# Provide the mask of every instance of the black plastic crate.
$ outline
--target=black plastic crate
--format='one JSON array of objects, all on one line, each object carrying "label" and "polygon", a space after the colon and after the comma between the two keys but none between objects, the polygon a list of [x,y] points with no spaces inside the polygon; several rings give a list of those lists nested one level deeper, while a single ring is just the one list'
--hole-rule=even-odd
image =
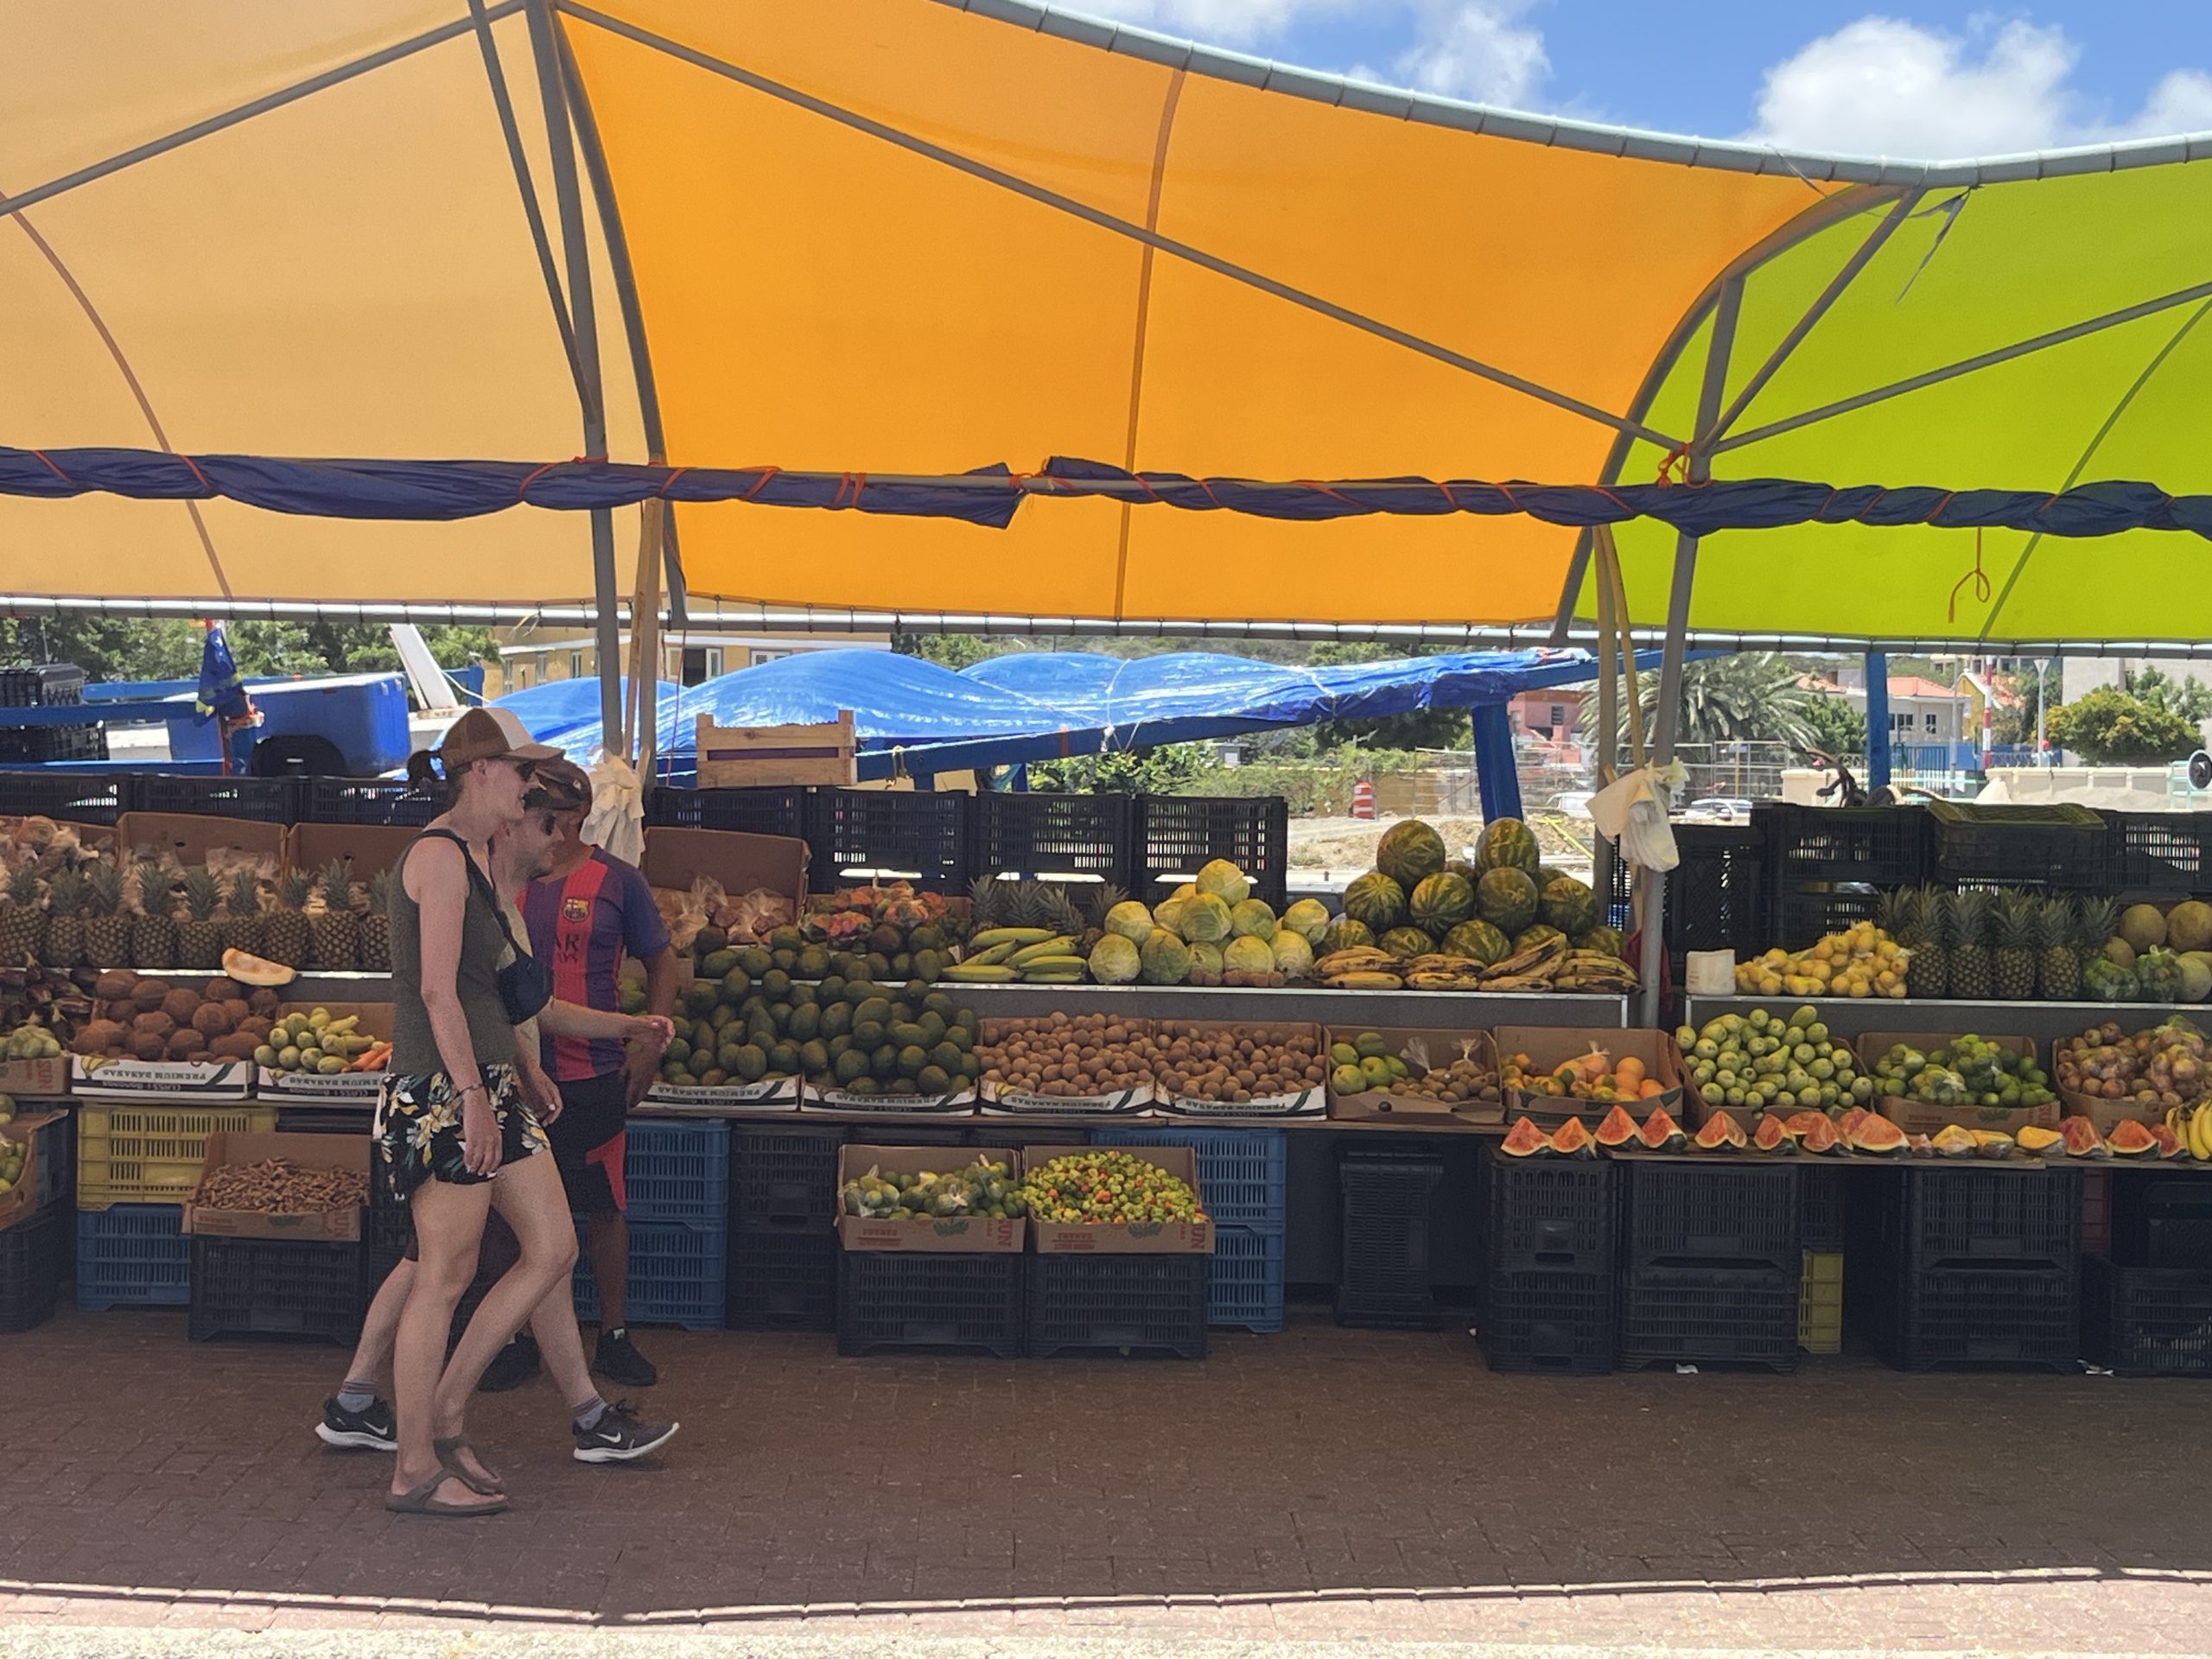
[{"label": "black plastic crate", "polygon": [[1808,1167],[1799,1170],[1799,1243],[1802,1250],[1818,1253],[1843,1252],[1847,1248],[1847,1202],[1849,1173],[1841,1169]]},{"label": "black plastic crate", "polygon": [[1906,1168],[1879,1195],[1878,1248],[1909,1271],[1948,1264],[2004,1261],[2074,1269],[2079,1260],[2082,1205],[2080,1169],[2055,1165],[2038,1170],[1975,1169],[1969,1166]]},{"label": "black plastic crate", "polygon": [[65,821],[112,825],[124,812],[137,809],[137,786],[144,781],[144,775],[118,772],[92,773],[0,772],[0,816],[45,816]]},{"label": "black plastic crate", "polygon": [[880,873],[882,879],[908,879],[921,889],[963,893],[969,882],[967,795],[925,791],[823,788],[815,790],[807,803],[811,882],[825,889],[846,880],[878,879],[858,872]]},{"label": "black plastic crate", "polygon": [[1537,1268],[1609,1274],[1614,1261],[1616,1179],[1621,1166],[1610,1160],[1544,1160],[1508,1157],[1492,1147],[1487,1154],[1486,1255],[1491,1274]]},{"label": "black plastic crate", "polygon": [[441,792],[389,779],[355,779],[315,776],[298,779],[297,821],[309,823],[387,826],[423,826],[445,810]]},{"label": "black plastic crate", "polygon": [[233,1335],[284,1335],[353,1344],[359,1333],[368,1294],[368,1256],[360,1243],[315,1243],[256,1238],[195,1237],[192,1241],[191,1292],[188,1334],[193,1342]]},{"label": "black plastic crate", "polygon": [[980,1252],[839,1250],[836,1274],[837,1352],[852,1357],[904,1350],[967,1349],[1010,1359],[1024,1353],[1025,1268],[1030,1259],[1019,1251]]},{"label": "black plastic crate", "polygon": [[1773,944],[1787,950],[1800,950],[1817,943],[1824,936],[1877,918],[1882,900],[1881,893],[1864,885],[1815,885],[1776,892],[1770,906]]},{"label": "black plastic crate", "polygon": [[2082,1282],[2082,1335],[2084,1357],[2120,1374],[2144,1376],[2212,1376],[2212,1265],[2183,1270],[2124,1267],[2100,1256],[2083,1262]]},{"label": "black plastic crate", "polygon": [[67,663],[0,667],[0,707],[37,707],[81,706],[87,674],[82,667]]},{"label": "black plastic crate", "polygon": [[1856,883],[1883,887],[1920,882],[1926,868],[1926,812],[1919,807],[1830,807],[1762,802],[1754,807],[1752,827],[1764,837],[1765,859],[1778,893],[1788,893],[1802,883]]},{"label": "black plastic crate", "polygon": [[727,1328],[734,1330],[829,1332],[836,1326],[839,1244],[834,1230],[785,1231],[734,1229],[730,1230]]},{"label": "black plastic crate", "polygon": [[802,785],[742,788],[687,789],[655,785],[649,798],[645,817],[647,826],[703,829],[804,839],[808,834],[806,810],[808,789]]},{"label": "black plastic crate", "polygon": [[18,762],[64,765],[108,760],[109,755],[106,733],[101,726],[89,723],[9,728],[0,725],[0,760]]},{"label": "black plastic crate", "polygon": [[1254,895],[1279,910],[1287,904],[1288,806],[1281,798],[1198,798],[1142,795],[1135,798],[1130,889],[1136,897],[1149,903],[1163,896],[1159,887],[1179,885],[1214,860],[1228,860],[1249,879]]},{"label": "black plastic crate", "polygon": [[1659,1363],[1756,1364],[1790,1372],[1796,1363],[1802,1261],[1788,1270],[1767,1267],[1643,1268],[1622,1273],[1618,1292],[1618,1363],[1623,1370]]},{"label": "black plastic crate", "polygon": [[70,1216],[60,1208],[43,1209],[0,1232],[0,1334],[29,1331],[51,1317],[56,1307],[67,1261],[66,1236],[73,1224]]},{"label": "black plastic crate", "polygon": [[301,780],[293,777],[258,778],[148,773],[137,779],[134,809],[139,811],[204,815],[286,824],[297,821]]},{"label": "black plastic crate", "polygon": [[1444,1173],[1440,1152],[1361,1151],[1345,1153],[1339,1164],[1341,1259],[1335,1307],[1337,1322],[1351,1327],[1430,1328],[1439,1314],[1430,1284],[1432,1196]]},{"label": "black plastic crate", "polygon": [[1876,1288],[1883,1293],[1874,1300],[1876,1344],[1885,1361],[1900,1370],[1918,1370],[1948,1365],[2014,1364],[2075,1368],[2081,1348],[2081,1276],[2076,1263],[2063,1267],[1991,1265],[1895,1272]]},{"label": "black plastic crate", "polygon": [[1503,1372],[1545,1372],[1580,1375],[1602,1374],[1611,1370],[1616,1336],[1614,1275],[1610,1268],[1591,1273],[1548,1269],[1492,1270],[1484,1281],[1477,1323],[1477,1339],[1491,1370]]},{"label": "black plastic crate", "polygon": [[[1771,944],[1766,836],[1755,825],[1681,824],[1674,828],[1681,862],[1666,878],[1664,937],[1677,959],[1693,950],[1730,950],[1746,961]],[[1617,868],[1626,870],[1626,861],[1616,859]]]},{"label": "black plastic crate", "polygon": [[1800,1266],[1798,1168],[1785,1164],[1698,1166],[1653,1160],[1624,1160],[1622,1166],[1622,1260],[1632,1270],[1664,1267],[1758,1264],[1793,1274]]},{"label": "black plastic crate", "polygon": [[1053,878],[1081,875],[1128,887],[1132,879],[1134,800],[1127,795],[1036,793],[986,791],[973,797],[969,846],[971,863],[976,874],[1006,874]]},{"label": "black plastic crate", "polygon": [[847,1137],[843,1128],[773,1128],[733,1124],[731,1135],[730,1219],[734,1229],[825,1231],[833,1225],[837,1205],[837,1173],[840,1149]]},{"label": "black plastic crate", "polygon": [[2109,1251],[2115,1262],[2125,1267],[2145,1268],[2212,1268],[2212,1182],[2192,1177],[2168,1178],[2130,1175],[2108,1179],[2110,1188]]},{"label": "black plastic crate", "polygon": [[1082,1255],[1054,1252],[1029,1255],[1026,1344],[1033,1358],[1076,1353],[1144,1353],[1198,1360],[1207,1356],[1211,1257],[1195,1253]]},{"label": "black plastic crate", "polygon": [[1933,831],[1932,874],[1937,880],[2038,883],[2062,889],[2108,889],[2113,875],[2107,860],[2108,834],[2105,821],[2090,808],[2071,804],[1989,805],[1936,800],[1927,807]]},{"label": "black plastic crate", "polygon": [[2131,813],[2106,810],[2107,868],[2114,872],[2118,891],[2132,894],[2160,894],[2174,896],[2212,892],[2212,813],[2177,812]]}]

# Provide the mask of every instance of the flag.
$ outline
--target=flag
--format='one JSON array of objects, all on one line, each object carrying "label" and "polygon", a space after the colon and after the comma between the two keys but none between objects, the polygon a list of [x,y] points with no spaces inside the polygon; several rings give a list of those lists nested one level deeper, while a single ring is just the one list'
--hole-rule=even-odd
[{"label": "flag", "polygon": [[227,724],[250,721],[254,714],[253,705],[241,681],[221,622],[207,625],[195,704],[198,722],[202,724],[219,715]]}]

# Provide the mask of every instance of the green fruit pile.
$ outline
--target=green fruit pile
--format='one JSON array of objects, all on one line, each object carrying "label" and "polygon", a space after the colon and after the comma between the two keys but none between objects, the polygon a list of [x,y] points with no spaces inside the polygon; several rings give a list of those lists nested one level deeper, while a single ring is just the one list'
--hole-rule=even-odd
[{"label": "green fruit pile", "polygon": [[[0,1197],[10,1192],[21,1179],[28,1154],[28,1143],[12,1141],[0,1141]],[[13,1116],[10,1111],[0,1119],[5,1121]]]},{"label": "green fruit pile", "polygon": [[872,1219],[931,1220],[968,1217],[1000,1219],[1021,1217],[1027,1211],[1026,1199],[1005,1162],[976,1162],[958,1171],[941,1174],[931,1172],[880,1172],[876,1166],[843,1185],[841,1196],[843,1214]]},{"label": "green fruit pile", "polygon": [[2056,1098],[2046,1074],[2037,1063],[1979,1036],[1969,1034],[1926,1052],[1900,1042],[1875,1063],[1874,1081],[1883,1096],[1907,1098],[1939,1107],[2033,1108],[2048,1104]]},{"label": "green fruit pile", "polygon": [[[741,969],[750,977],[757,980],[775,970],[796,979],[818,981],[835,972],[848,977],[865,976],[865,957],[851,952],[837,952],[821,944],[810,944],[797,927],[775,929],[766,944],[702,950],[695,942],[695,973],[702,979],[721,980],[734,969]],[[700,940],[710,942],[715,936],[709,931],[702,931]],[[882,972],[890,972],[887,961]]]},{"label": "green fruit pile", "polygon": [[676,1035],[662,1058],[661,1080],[675,1088],[740,1085],[804,1077],[817,1089],[856,1094],[931,1097],[965,1090],[981,1073],[974,1049],[980,1025],[975,1014],[918,979],[895,989],[832,974],[816,985],[795,978],[785,969],[771,966],[757,978],[740,964],[716,981],[697,981],[683,994],[675,1021]]},{"label": "green fruit pile", "polygon": [[1765,1009],[1718,1017],[1700,1030],[1685,1025],[1675,1033],[1690,1079],[1707,1105],[1781,1109],[1827,1109],[1869,1102],[1876,1092],[1873,1082],[1859,1072],[1849,1045],[1834,1041],[1813,1007],[1805,1005],[1787,1017]]},{"label": "green fruit pile", "polygon": [[1020,1191],[1030,1213],[1043,1222],[1119,1225],[1205,1221],[1192,1186],[1158,1166],[1118,1149],[1095,1148],[1057,1157],[1026,1174]]},{"label": "green fruit pile", "polygon": [[1339,1096],[1373,1091],[1421,1097],[1455,1104],[1502,1102],[1498,1071],[1482,1066],[1473,1058],[1473,1041],[1461,1042],[1458,1057],[1417,1071],[1408,1060],[1389,1052],[1388,1040],[1371,1030],[1333,1045],[1330,1052],[1332,1086]]},{"label": "green fruit pile", "polygon": [[25,1023],[9,1034],[0,1047],[0,1059],[16,1061],[60,1058],[66,1051],[53,1033],[46,1027],[34,1023]]},{"label": "green fruit pile", "polygon": [[376,1037],[357,1032],[358,1014],[334,1020],[326,1008],[316,1007],[308,1012],[295,1012],[272,1022],[267,1039],[256,1048],[253,1058],[257,1065],[270,1071],[332,1076],[345,1071],[352,1061],[377,1045]]},{"label": "green fruit pile", "polygon": [[1331,1046],[1331,1084],[1338,1095],[1355,1095],[1373,1089],[1388,1091],[1409,1076],[1409,1069],[1404,1060],[1389,1052],[1386,1040],[1372,1031],[1357,1034],[1351,1042],[1340,1040]]}]

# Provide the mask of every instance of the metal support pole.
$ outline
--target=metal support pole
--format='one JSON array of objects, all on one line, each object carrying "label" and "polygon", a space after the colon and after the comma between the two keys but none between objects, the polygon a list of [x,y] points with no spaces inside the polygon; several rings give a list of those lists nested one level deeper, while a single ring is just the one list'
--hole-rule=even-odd
[{"label": "metal support pole", "polygon": [[1892,779],[1892,737],[1887,683],[1887,654],[1870,652],[1864,659],[1866,681],[1866,738],[1867,786],[1872,789],[1888,785]]},{"label": "metal support pole", "polygon": [[[1699,537],[1681,531],[1675,556],[1655,726],[1652,764],[1662,767],[1671,761],[1681,722],[1682,677]],[[1719,414],[1741,306],[1743,285],[1740,276],[1725,283],[1716,306],[1695,425],[1702,443],[1708,442]],[[1663,925],[1666,879],[1664,872],[1645,871],[1640,925],[1643,1024],[1655,1027],[1659,1021],[1662,967],[1665,960]],[[1710,451],[1694,443],[1688,456],[1687,477],[1699,484],[1710,478]]]},{"label": "metal support pole", "polygon": [[[527,12],[551,158],[580,372],[584,391],[582,416],[586,455],[599,459],[607,455],[607,424],[590,267],[575,152],[559,58],[554,19],[548,0],[532,0]],[[611,509],[597,508],[591,512],[596,642],[604,746],[628,756],[621,690],[620,605]]]}]

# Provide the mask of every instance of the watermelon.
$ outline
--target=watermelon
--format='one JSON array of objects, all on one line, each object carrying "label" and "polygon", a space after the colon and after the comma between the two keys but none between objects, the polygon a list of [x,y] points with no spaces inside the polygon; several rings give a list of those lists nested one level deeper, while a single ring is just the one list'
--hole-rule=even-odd
[{"label": "watermelon", "polygon": [[1547,864],[1541,864],[1533,874],[1541,890],[1554,880],[1564,878],[1567,873]]},{"label": "watermelon", "polygon": [[1435,942],[1428,933],[1417,927],[1399,926],[1382,933],[1378,942],[1381,948],[1394,957],[1404,959],[1433,953],[1435,948]]},{"label": "watermelon", "polygon": [[1355,878],[1345,889],[1343,912],[1348,918],[1363,924],[1378,934],[1399,925],[1405,914],[1406,897],[1402,886],[1389,876],[1376,870]]},{"label": "watermelon", "polygon": [[1442,953],[1492,965],[1511,954],[1510,943],[1505,935],[1487,921],[1476,920],[1461,923],[1448,932],[1441,942]]},{"label": "watermelon", "polygon": [[[1454,858],[1447,861],[1445,868],[1446,872],[1462,876],[1472,886],[1478,879],[1481,872],[1476,868],[1471,861],[1462,858]],[[2208,944],[2208,949],[2212,949],[2212,944]]]},{"label": "watermelon", "polygon": [[1376,869],[1409,891],[1427,877],[1443,870],[1447,855],[1442,838],[1432,826],[1418,819],[1408,819],[1391,826],[1381,836],[1376,850]]},{"label": "watermelon", "polygon": [[1512,954],[1517,954],[1554,939],[1564,938],[1560,929],[1539,922],[1518,932],[1511,941]]},{"label": "watermelon", "polygon": [[1545,922],[1569,937],[1589,930],[1598,925],[1599,911],[1596,895],[1592,887],[1571,877],[1560,876],[1541,887],[1540,897],[1541,915]]},{"label": "watermelon", "polygon": [[1502,817],[1487,823],[1475,846],[1475,864],[1484,874],[1501,868],[1522,870],[1532,878],[1541,864],[1536,839],[1525,823],[1518,818]]},{"label": "watermelon", "polygon": [[1624,939],[1618,930],[1609,926],[1596,926],[1581,932],[1569,934],[1575,948],[1599,951],[1618,958],[1623,956],[1625,947]]},{"label": "watermelon", "polygon": [[1425,878],[1411,891],[1408,912],[1414,924],[1440,936],[1472,917],[1476,898],[1472,885],[1459,875],[1440,872]]},{"label": "watermelon", "polygon": [[1537,920],[1540,899],[1534,880],[1527,873],[1516,868],[1494,868],[1485,872],[1476,888],[1478,917],[1510,936]]},{"label": "watermelon", "polygon": [[1324,956],[1351,949],[1374,946],[1376,938],[1372,930],[1359,921],[1340,917],[1330,925],[1317,947],[1319,953]]}]

